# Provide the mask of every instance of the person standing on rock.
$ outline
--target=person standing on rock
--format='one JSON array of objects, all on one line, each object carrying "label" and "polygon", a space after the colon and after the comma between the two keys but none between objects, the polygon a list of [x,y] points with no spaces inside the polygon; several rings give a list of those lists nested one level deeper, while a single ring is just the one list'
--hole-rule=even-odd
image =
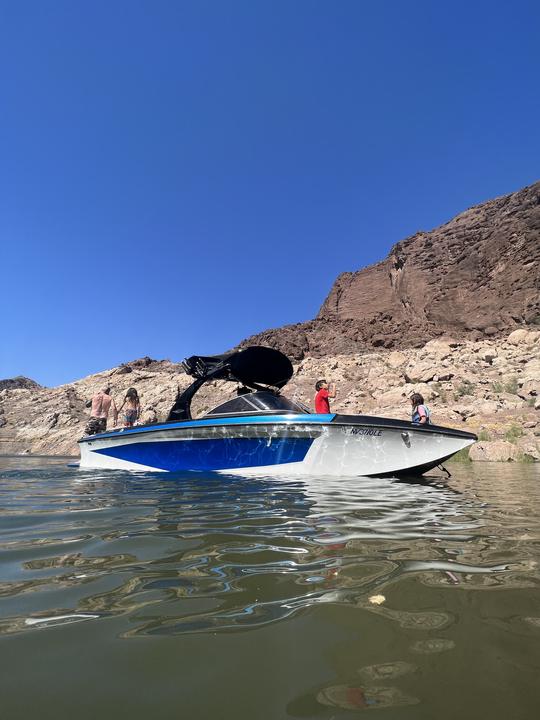
[{"label": "person standing on rock", "polygon": [[336,393],[335,384],[333,383],[328,384],[325,379],[321,379],[315,384],[316,394],[314,399],[315,411],[318,414],[329,414],[330,412],[329,398],[336,398]]},{"label": "person standing on rock", "polygon": [[425,405],[423,396],[419,393],[413,393],[410,399],[412,408],[412,422],[419,424],[431,424],[430,414],[431,415],[429,408]]},{"label": "person standing on rock", "polygon": [[110,394],[111,388],[107,386],[94,395],[91,401],[91,414],[90,419],[86,427],[85,432],[87,435],[91,435],[103,432],[106,430],[108,415],[112,408],[114,424],[117,422],[118,412],[116,405]]}]

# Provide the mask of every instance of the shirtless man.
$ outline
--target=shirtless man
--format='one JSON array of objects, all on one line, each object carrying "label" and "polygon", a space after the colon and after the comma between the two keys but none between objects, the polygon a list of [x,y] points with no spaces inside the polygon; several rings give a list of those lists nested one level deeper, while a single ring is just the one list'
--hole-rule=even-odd
[{"label": "shirtless man", "polygon": [[110,394],[111,387],[107,386],[93,396],[91,403],[91,416],[86,429],[86,434],[90,435],[100,433],[106,431],[107,420],[109,413],[112,407],[114,424],[117,422],[118,412],[116,405]]}]

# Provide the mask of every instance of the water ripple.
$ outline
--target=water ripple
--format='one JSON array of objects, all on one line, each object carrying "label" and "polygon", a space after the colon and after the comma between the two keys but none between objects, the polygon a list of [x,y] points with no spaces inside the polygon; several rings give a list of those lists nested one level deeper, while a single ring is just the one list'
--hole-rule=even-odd
[{"label": "water ripple", "polygon": [[[59,465],[4,470],[1,475],[0,594],[0,633],[21,633],[77,622],[123,616],[130,622],[122,637],[239,631],[271,624],[326,603],[373,613],[403,628],[439,630],[454,622],[452,612],[399,608],[399,594],[411,581],[455,591],[537,586],[540,582],[538,563],[540,528],[530,506],[539,507],[538,483],[525,473],[512,486],[493,475],[409,484],[392,480],[318,478],[307,481],[208,476],[194,473],[182,476],[78,471]],[[414,646],[419,653],[432,653],[452,646],[443,639]],[[342,690],[328,688],[320,695],[324,704],[332,704]],[[384,606],[371,607],[368,598],[375,592],[386,598]]]}]

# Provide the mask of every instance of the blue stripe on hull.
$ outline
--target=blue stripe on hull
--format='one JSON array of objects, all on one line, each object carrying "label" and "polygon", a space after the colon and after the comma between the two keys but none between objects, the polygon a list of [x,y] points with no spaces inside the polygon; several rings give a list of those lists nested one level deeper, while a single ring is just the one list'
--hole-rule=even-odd
[{"label": "blue stripe on hull", "polygon": [[313,442],[313,438],[277,438],[270,441],[265,438],[223,438],[180,441],[140,442],[94,450],[94,452],[157,469],[169,471],[198,470],[222,470],[283,464],[302,461]]},{"label": "blue stripe on hull", "polygon": [[97,439],[122,436],[167,430],[213,426],[246,425],[281,423],[304,424],[308,423],[319,424],[326,424],[331,422],[336,414],[293,414],[263,415],[258,416],[236,416],[221,418],[213,418],[209,417],[202,419],[189,421],[171,422],[126,428],[84,437],[77,442],[91,442]]}]

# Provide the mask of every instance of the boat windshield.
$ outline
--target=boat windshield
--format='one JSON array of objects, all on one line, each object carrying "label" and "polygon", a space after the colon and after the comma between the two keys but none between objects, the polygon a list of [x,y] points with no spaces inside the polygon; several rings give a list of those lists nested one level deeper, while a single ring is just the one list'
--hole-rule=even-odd
[{"label": "boat windshield", "polygon": [[223,403],[207,413],[206,417],[218,415],[230,415],[247,414],[251,415],[267,413],[271,414],[282,413],[310,414],[309,409],[302,404],[288,399],[282,396],[267,392],[262,391],[244,394]]}]

